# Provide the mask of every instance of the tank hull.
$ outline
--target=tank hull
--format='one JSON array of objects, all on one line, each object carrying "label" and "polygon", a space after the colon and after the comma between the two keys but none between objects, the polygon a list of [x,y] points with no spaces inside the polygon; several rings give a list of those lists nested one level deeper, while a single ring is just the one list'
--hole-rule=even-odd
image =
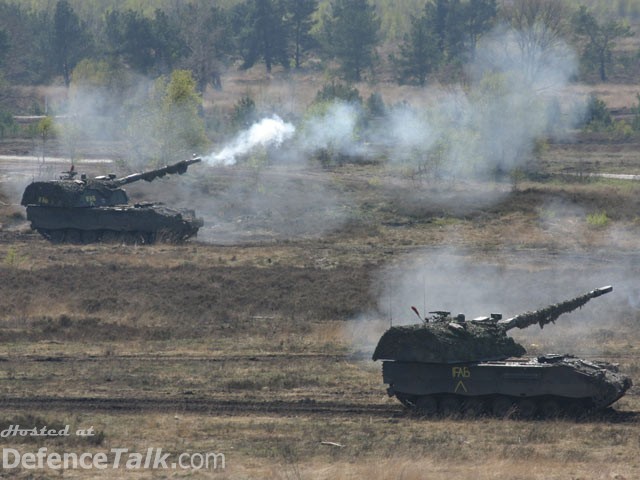
[{"label": "tank hull", "polygon": [[409,407],[419,409],[423,406],[432,413],[445,411],[451,413],[457,409],[462,413],[466,405],[473,404],[475,410],[500,414],[526,409],[528,416],[544,414],[561,410],[574,412],[604,409],[623,396],[631,385],[631,380],[618,372],[613,365],[582,360],[574,357],[550,355],[536,358],[508,361],[478,362],[451,364],[433,364],[413,362],[383,361],[383,381],[389,385],[388,392]]},{"label": "tank hull", "polygon": [[125,241],[129,243],[152,243],[156,241],[181,242],[195,235],[204,222],[195,216],[194,212],[189,210],[178,210],[155,204],[125,205],[105,207],[77,208],[60,208],[31,205],[27,207],[27,219],[31,222],[31,226],[49,240],[55,242],[78,243],[91,243],[101,241]]}]

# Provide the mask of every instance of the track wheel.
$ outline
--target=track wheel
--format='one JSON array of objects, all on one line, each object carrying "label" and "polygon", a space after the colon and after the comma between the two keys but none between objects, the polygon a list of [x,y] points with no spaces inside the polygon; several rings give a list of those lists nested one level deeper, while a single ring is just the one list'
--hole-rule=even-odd
[{"label": "track wheel", "polygon": [[65,238],[65,234],[64,230],[46,229],[38,229],[38,232],[45,238],[53,243],[60,243],[64,242]]},{"label": "track wheel", "polygon": [[517,414],[519,418],[526,419],[530,419],[534,418],[537,412],[537,404],[534,399],[525,398],[518,400],[516,405],[517,409]]},{"label": "track wheel", "polygon": [[155,232],[151,232],[153,231],[149,232],[146,232],[144,233],[145,237],[145,243],[147,244],[151,244],[155,243],[156,236]]},{"label": "track wheel", "polygon": [[398,400],[407,408],[411,408],[415,406],[415,400],[416,399],[411,396],[404,394],[396,392],[395,395]]},{"label": "track wheel", "polygon": [[85,230],[87,231],[82,231],[82,243],[87,244],[95,243],[99,241],[99,235],[98,231],[92,230]]},{"label": "track wheel", "polygon": [[558,401],[554,399],[546,399],[541,402],[540,407],[540,411],[542,415],[546,418],[556,418],[560,416],[562,410]]},{"label": "track wheel", "polygon": [[588,414],[589,410],[588,406],[585,401],[581,400],[570,400],[564,407],[567,415],[571,418],[578,419],[584,418]]},{"label": "track wheel", "polygon": [[103,244],[104,243],[116,243],[120,242],[121,238],[120,233],[112,230],[107,230],[103,231],[101,236]]},{"label": "track wheel", "polygon": [[432,396],[423,396],[419,397],[416,401],[416,409],[423,414],[431,416],[437,414],[438,410],[438,403],[436,398]]},{"label": "track wheel", "polygon": [[484,411],[484,401],[480,398],[472,398],[466,398],[462,403],[462,410],[463,416],[469,418],[473,418],[478,417],[482,415]]},{"label": "track wheel", "polygon": [[494,416],[502,418],[508,417],[513,411],[513,401],[509,397],[500,395],[494,398],[491,403],[491,410]]},{"label": "track wheel", "polygon": [[440,403],[440,410],[443,416],[448,417],[455,417],[459,416],[461,412],[462,404],[461,400],[457,397],[453,395],[446,395],[441,398]]},{"label": "track wheel", "polygon": [[66,232],[65,237],[65,241],[68,243],[77,244],[81,244],[82,242],[82,234],[81,230],[75,229],[67,229]]},{"label": "track wheel", "polygon": [[133,231],[128,231],[130,232],[123,232],[121,238],[122,243],[128,245],[135,245],[141,243],[139,234],[137,232]]}]

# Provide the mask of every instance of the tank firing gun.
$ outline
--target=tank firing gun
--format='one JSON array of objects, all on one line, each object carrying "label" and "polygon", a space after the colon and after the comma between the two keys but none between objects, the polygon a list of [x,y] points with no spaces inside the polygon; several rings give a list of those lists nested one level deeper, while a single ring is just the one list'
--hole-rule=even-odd
[{"label": "tank firing gun", "polygon": [[611,286],[606,286],[591,291],[577,297],[530,312],[526,312],[504,320],[500,320],[496,323],[505,332],[514,328],[524,329],[537,323],[542,328],[549,323],[554,323],[560,315],[571,312],[585,305],[589,300],[611,292],[614,288]]},{"label": "tank firing gun", "polygon": [[47,239],[55,243],[93,243],[101,241],[147,244],[157,241],[181,242],[197,234],[198,229],[203,225],[203,220],[196,217],[194,210],[169,208],[160,203],[143,203],[131,205],[123,186],[141,180],[150,181],[168,174],[184,174],[190,165],[201,162],[199,156],[159,168],[118,178],[113,174],[91,178],[84,174],[77,179],[74,165],[57,180],[32,182],[25,189],[21,203],[27,209],[27,219],[31,222],[31,226]]}]

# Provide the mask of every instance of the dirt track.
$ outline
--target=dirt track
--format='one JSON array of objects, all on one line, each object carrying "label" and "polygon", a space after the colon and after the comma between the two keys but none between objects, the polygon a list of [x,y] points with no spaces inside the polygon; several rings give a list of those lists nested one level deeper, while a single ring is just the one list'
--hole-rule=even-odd
[{"label": "dirt track", "polygon": [[208,398],[191,398],[187,396],[181,398],[143,397],[61,397],[55,396],[47,397],[0,397],[0,407],[21,410],[53,410],[95,412],[146,412],[153,411],[169,413],[180,412],[233,415],[275,414],[288,416],[293,415],[362,415],[387,417],[407,414],[400,405],[395,406],[379,405],[352,404],[339,401],[333,402],[307,400],[293,401],[281,400],[271,401],[231,400]]},{"label": "dirt track", "polygon": [[[393,417],[412,417],[417,419],[422,417],[398,405],[363,404],[340,401],[316,401],[312,399],[293,400],[252,400],[212,398],[199,398],[186,395],[182,397],[73,397],[51,396],[17,397],[0,397],[0,407],[20,411],[68,411],[88,413],[95,412],[111,413],[126,412],[198,413],[217,415],[246,416],[269,414],[283,416],[317,415],[322,416],[361,416],[386,418]],[[620,411],[610,408],[573,421],[584,423],[640,423],[640,411]]]}]

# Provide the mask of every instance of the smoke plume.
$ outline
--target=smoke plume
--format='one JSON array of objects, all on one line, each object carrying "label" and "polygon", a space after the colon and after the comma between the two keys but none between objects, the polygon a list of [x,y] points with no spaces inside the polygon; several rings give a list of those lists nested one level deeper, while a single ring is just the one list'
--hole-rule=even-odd
[{"label": "smoke plume", "polygon": [[498,171],[507,172],[514,168],[525,167],[532,159],[536,140],[542,136],[564,136],[581,116],[585,102],[567,92],[570,80],[577,70],[575,55],[567,45],[559,41],[544,48],[534,44],[523,44],[522,38],[531,38],[526,33],[500,27],[484,38],[477,46],[474,59],[467,67],[469,86],[445,88],[427,87],[421,100],[422,108],[416,108],[413,100],[393,107],[373,136],[373,142],[387,146],[390,162],[413,164],[442,175],[482,179]]},{"label": "smoke plume", "polygon": [[390,325],[413,324],[421,322],[410,308],[415,305],[423,318],[428,312],[438,310],[449,311],[454,315],[462,313],[469,319],[500,312],[506,318],[566,300],[603,286],[613,285],[613,293],[592,300],[581,309],[561,316],[555,324],[548,325],[543,329],[531,326],[524,330],[514,329],[509,334],[535,353],[536,348],[580,355],[602,355],[606,346],[598,344],[599,336],[606,334],[616,341],[624,341],[625,332],[636,331],[639,292],[636,281],[640,257],[624,255],[624,262],[601,255],[578,253],[557,254],[510,252],[503,251],[498,254],[482,258],[473,253],[446,247],[440,247],[429,251],[415,252],[400,259],[398,263],[382,268],[372,288],[379,299],[377,311],[363,314],[348,326],[346,334],[357,349],[372,352],[378,338]]},{"label": "smoke plume", "polygon": [[[374,113],[361,104],[341,101],[296,106],[301,112],[279,111],[283,118],[302,118],[300,122],[291,123],[274,114],[257,122],[203,159],[210,165],[229,170],[212,172],[198,186],[205,194],[194,191],[182,196],[182,203],[196,208],[217,231],[209,232],[212,239],[220,238],[219,228],[232,230],[229,241],[257,226],[269,238],[287,235],[317,234],[338,228],[354,210],[346,190],[337,188],[328,173],[318,167],[310,174],[311,159],[367,160],[385,164],[394,172],[418,172],[437,178],[485,179],[496,173],[527,165],[532,158],[536,139],[546,135],[562,135],[579,116],[581,102],[567,94],[569,79],[576,70],[575,56],[568,47],[560,42],[543,49],[530,44],[523,48],[521,38],[529,36],[506,28],[498,28],[480,42],[467,69],[469,84],[405,90],[407,97]],[[116,137],[125,150],[120,156],[138,168],[150,158],[161,158],[163,145],[176,142],[158,137],[157,111],[143,108],[154,87],[148,80],[132,81],[117,95],[110,95],[109,90],[86,88],[76,90],[65,112],[70,119],[60,135],[72,158],[84,138],[111,140]],[[478,208],[481,199],[463,197],[468,188],[450,189],[435,200],[430,193],[430,200],[446,211],[462,208]],[[407,189],[405,184],[389,182],[387,190],[415,205],[424,202],[425,191],[420,188]],[[284,109],[289,103],[284,99],[276,104]],[[265,161],[241,162],[246,157]]]},{"label": "smoke plume", "polygon": [[303,124],[295,146],[305,155],[310,155],[319,150],[330,149],[336,153],[347,155],[356,155],[363,152],[363,145],[358,139],[356,130],[361,111],[357,105],[338,101],[331,104],[324,110],[308,118]]},{"label": "smoke plume", "polygon": [[265,118],[254,124],[249,128],[241,132],[227,145],[222,150],[217,153],[213,153],[205,157],[204,160],[211,165],[234,165],[238,157],[249,153],[256,148],[263,147],[279,146],[286,140],[292,137],[295,132],[295,128],[291,123],[285,122],[275,113],[272,117]]}]

